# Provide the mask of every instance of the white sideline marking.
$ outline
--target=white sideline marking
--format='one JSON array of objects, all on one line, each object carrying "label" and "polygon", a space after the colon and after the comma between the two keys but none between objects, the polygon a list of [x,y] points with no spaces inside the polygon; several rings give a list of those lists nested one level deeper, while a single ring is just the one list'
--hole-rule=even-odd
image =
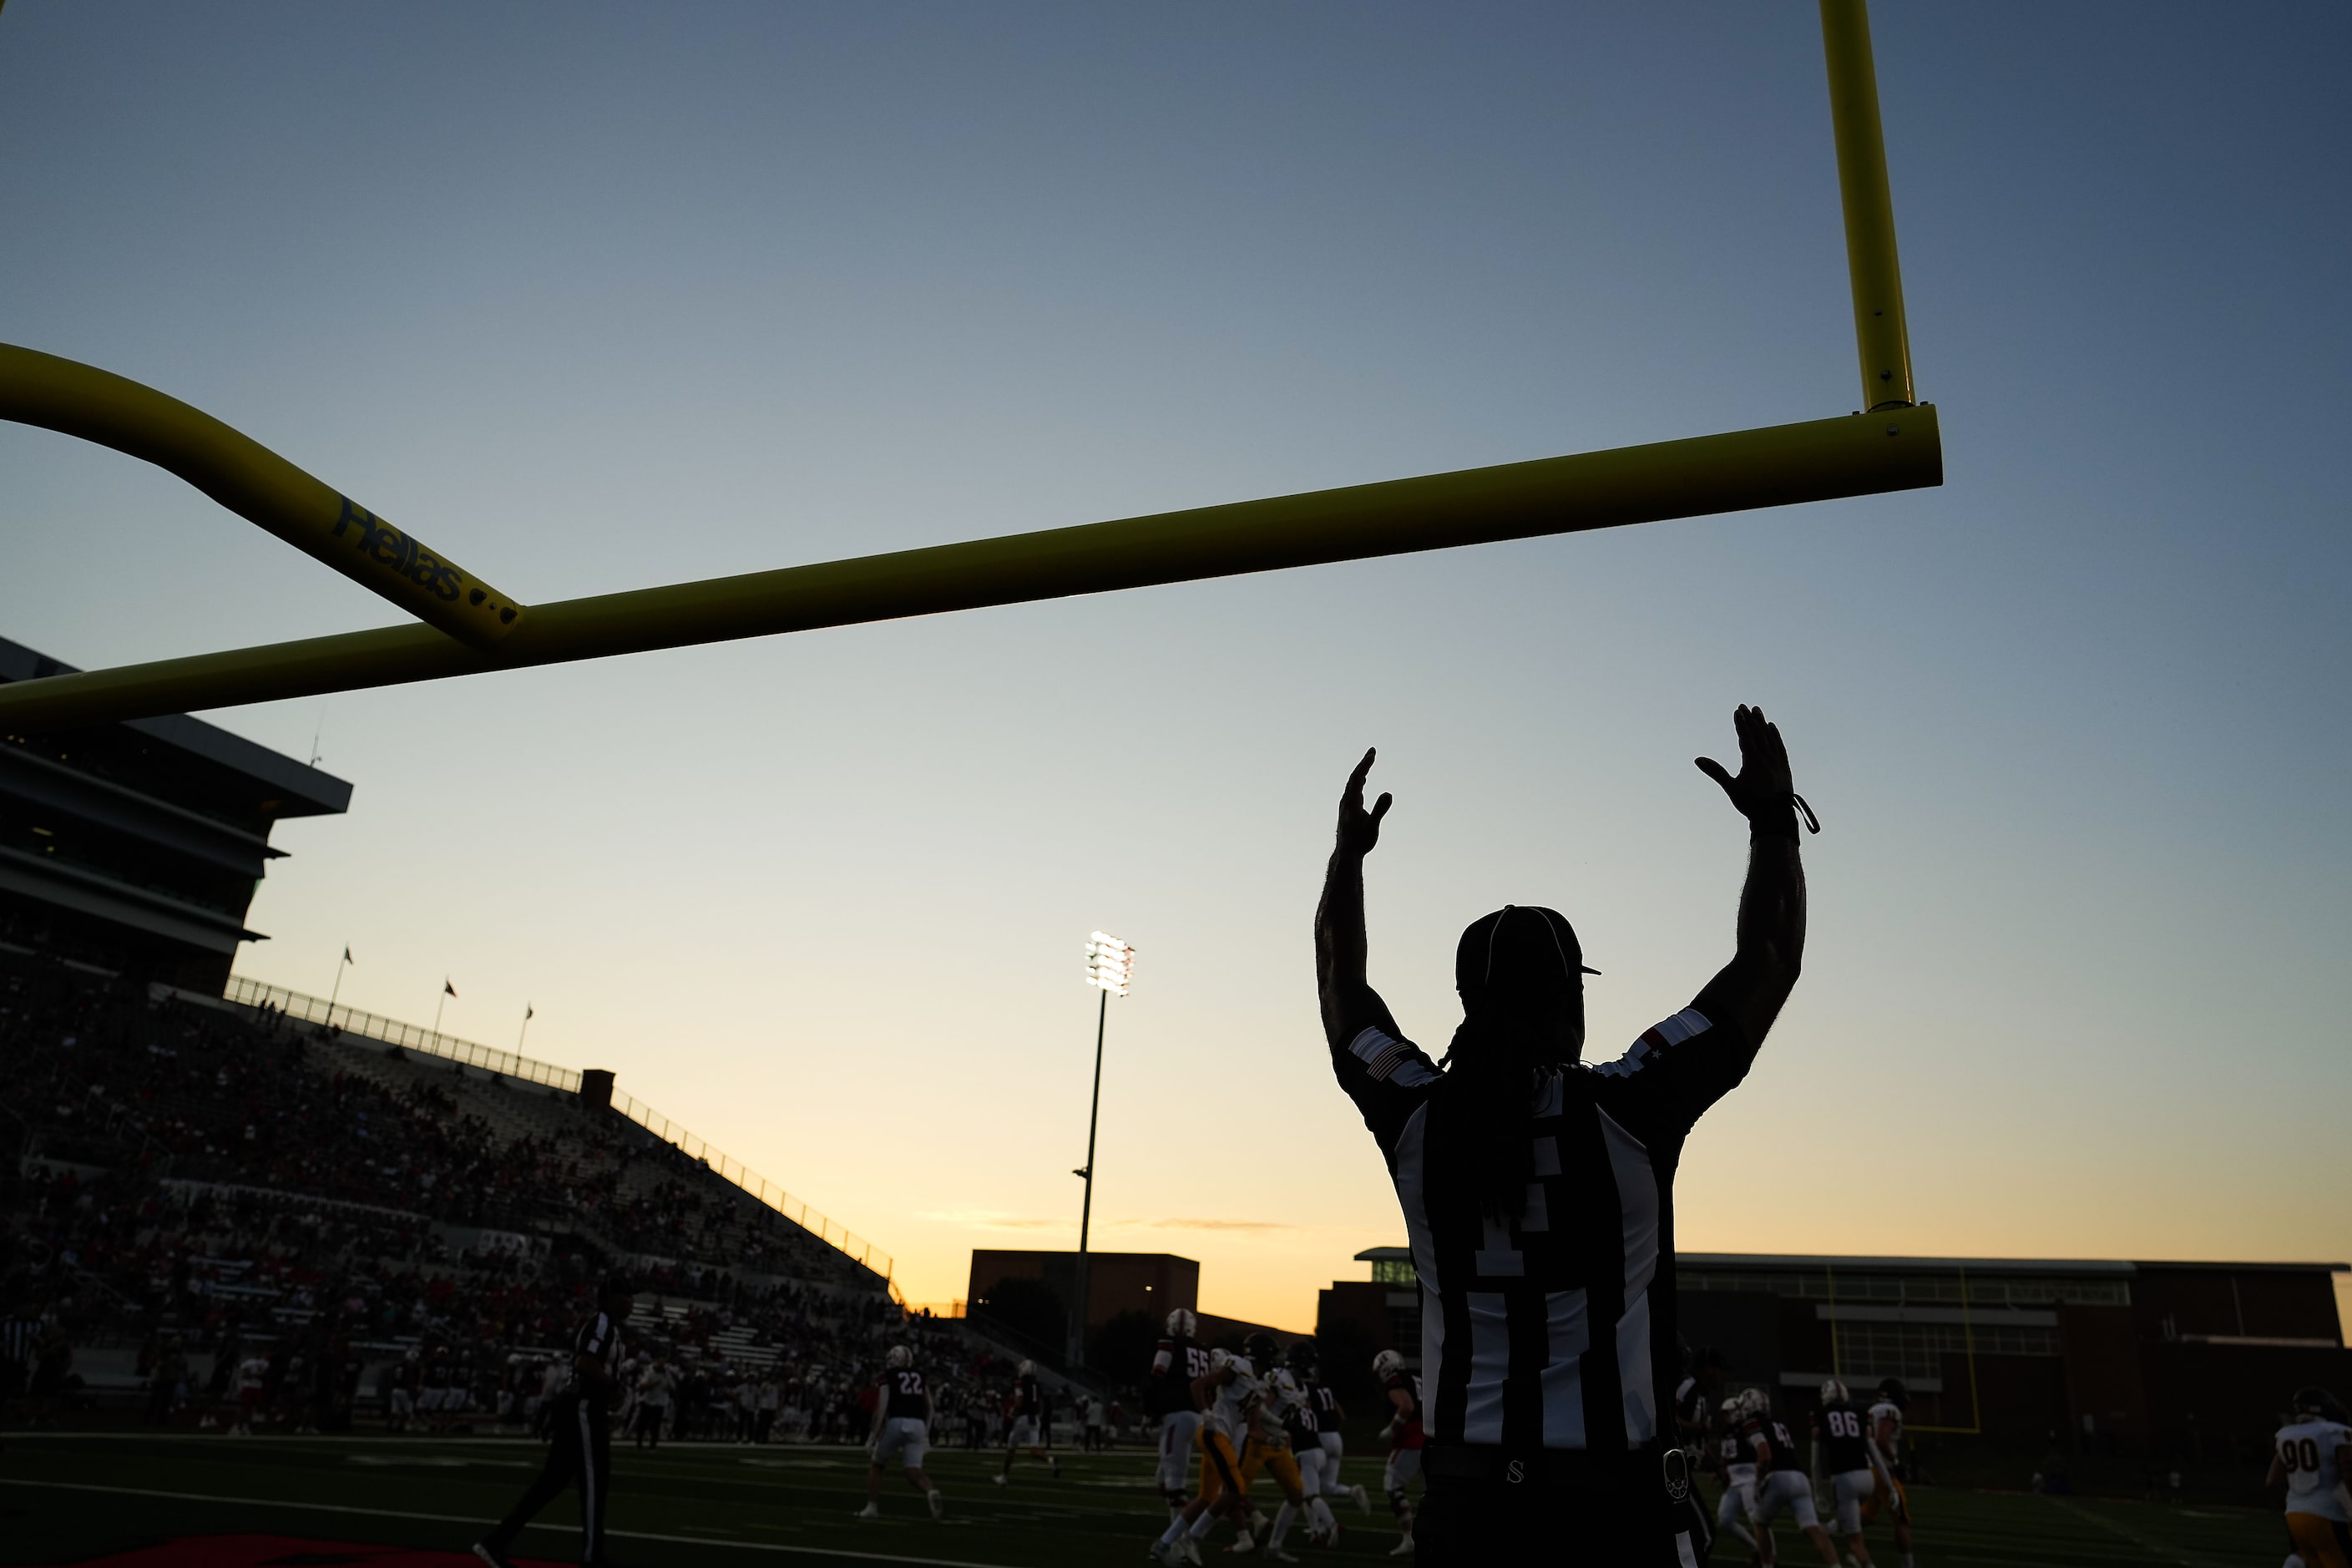
[{"label": "white sideline marking", "polygon": [[[486,1526],[498,1522],[490,1520],[359,1506],[194,1493],[87,1483],[39,1480],[24,1478],[0,1478],[0,1484],[221,1504],[230,1504]],[[1006,1568],[1003,1564],[857,1551],[606,1528],[607,1537],[883,1563],[916,1564],[929,1568]],[[577,1534],[578,1525],[533,1522],[526,1528]]]}]

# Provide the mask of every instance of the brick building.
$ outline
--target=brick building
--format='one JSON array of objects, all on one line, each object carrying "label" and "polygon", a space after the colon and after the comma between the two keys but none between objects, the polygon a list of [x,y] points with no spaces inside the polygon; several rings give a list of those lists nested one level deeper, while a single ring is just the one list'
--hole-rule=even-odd
[{"label": "brick building", "polygon": [[[1891,1374],[1912,1390],[1911,1424],[1916,1431],[2114,1451],[2202,1455],[2260,1444],[2274,1427],[2290,1391],[2310,1382],[2352,1393],[2352,1352],[2345,1348],[2334,1283],[2345,1264],[1878,1258],[1678,1253],[1679,1315],[1685,1342],[1724,1351],[1729,1385],[1761,1384],[1801,1409],[1827,1375],[1866,1387]],[[1370,1280],[1339,1282],[1322,1293],[1319,1335],[1419,1355],[1418,1286],[1406,1248],[1382,1247],[1357,1255],[1372,1268]]]}]

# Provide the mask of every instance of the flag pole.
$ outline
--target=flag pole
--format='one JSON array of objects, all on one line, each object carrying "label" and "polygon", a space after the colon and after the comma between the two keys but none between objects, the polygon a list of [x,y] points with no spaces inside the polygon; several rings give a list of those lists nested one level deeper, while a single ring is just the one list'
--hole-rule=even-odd
[{"label": "flag pole", "polygon": [[520,1057],[529,1024],[534,1015],[534,1008],[527,1002],[526,1010],[518,1036],[516,1056]]},{"label": "flag pole", "polygon": [[348,944],[346,943],[331,992],[329,1018],[325,1021],[331,1026],[333,1012],[339,994],[342,970],[353,963]]},{"label": "flag pole", "polygon": [[436,1005],[436,1019],[433,1030],[435,1037],[439,1037],[442,1017],[447,997],[451,993],[450,982],[445,976],[445,985]]}]

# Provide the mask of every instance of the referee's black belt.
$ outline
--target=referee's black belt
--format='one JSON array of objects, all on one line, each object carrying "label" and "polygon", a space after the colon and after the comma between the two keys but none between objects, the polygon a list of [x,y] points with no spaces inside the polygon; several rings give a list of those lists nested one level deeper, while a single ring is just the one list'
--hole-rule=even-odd
[{"label": "referee's black belt", "polygon": [[1435,1477],[1549,1487],[1620,1482],[1658,1474],[1659,1458],[1654,1447],[1610,1452],[1577,1449],[1430,1443],[1423,1451],[1423,1474]]}]

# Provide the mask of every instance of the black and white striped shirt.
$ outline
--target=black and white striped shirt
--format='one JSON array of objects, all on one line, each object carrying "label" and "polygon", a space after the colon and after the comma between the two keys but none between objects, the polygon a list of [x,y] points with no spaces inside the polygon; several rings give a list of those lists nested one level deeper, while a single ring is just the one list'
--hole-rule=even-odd
[{"label": "black and white striped shirt", "polygon": [[1481,1214],[1462,1183],[1449,1184],[1463,1196],[1433,1204],[1426,1160],[1430,1099],[1442,1076],[1418,1047],[1370,1026],[1332,1054],[1336,1071],[1385,1154],[1404,1215],[1423,1297],[1423,1372],[1433,1442],[1623,1452],[1673,1436],[1660,1392],[1672,1390],[1680,1366],[1674,1309],[1672,1186],[1684,1139],[1699,1115],[1744,1077],[1756,1051],[1741,1031],[1690,1007],[1648,1030],[1619,1061],[1546,1075],[1532,1100],[1533,1176],[1519,1211],[1507,1226]]},{"label": "black and white striped shirt", "polygon": [[569,1392],[582,1396],[600,1409],[606,1408],[610,1396],[607,1390],[617,1381],[625,1353],[622,1326],[600,1309],[587,1317],[574,1334],[574,1355],[591,1358],[607,1381],[593,1386],[583,1377],[576,1359],[567,1386]]}]

